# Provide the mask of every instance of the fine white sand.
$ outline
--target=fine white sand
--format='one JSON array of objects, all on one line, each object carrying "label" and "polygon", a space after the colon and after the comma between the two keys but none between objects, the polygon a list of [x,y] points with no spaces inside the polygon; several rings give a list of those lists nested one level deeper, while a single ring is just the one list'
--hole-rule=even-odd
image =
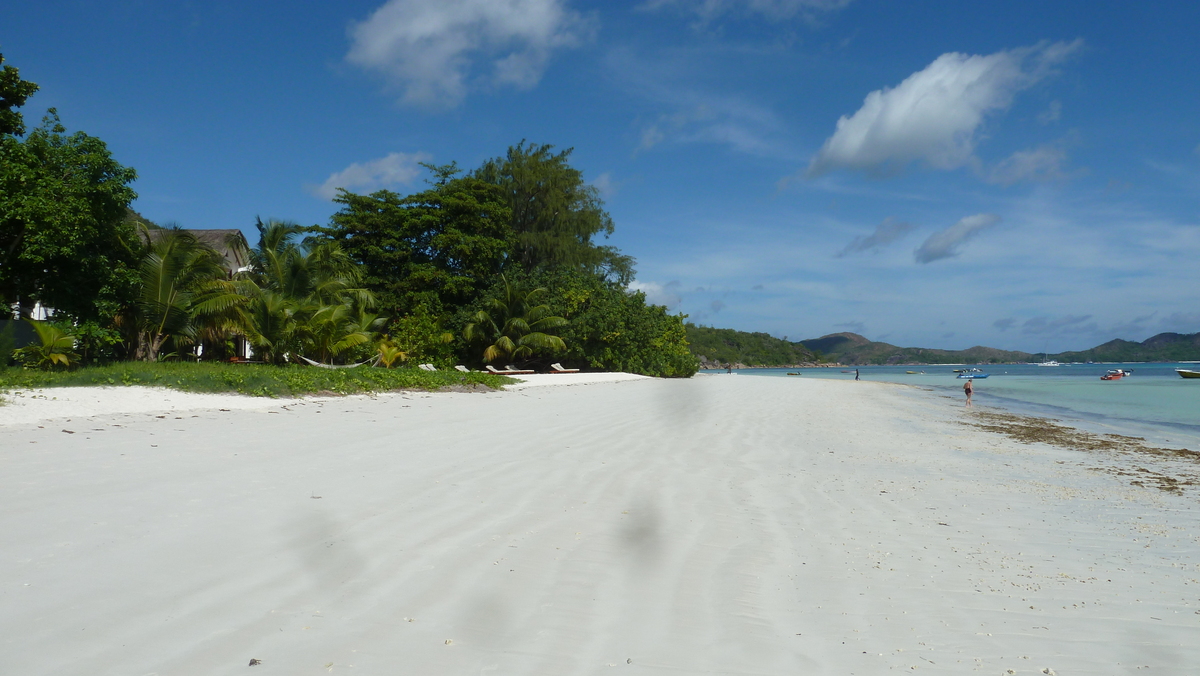
[{"label": "fine white sand", "polygon": [[679,381],[644,379],[486,393],[407,394],[310,400],[181,399],[163,391],[160,412],[68,406],[69,420],[0,419],[0,672],[16,674],[209,674],[258,673],[465,674],[877,674],[892,670],[945,674],[1194,674],[1200,657],[1200,508],[1195,491],[1175,494],[1137,486],[1104,468],[1127,461],[1009,440],[971,427],[960,403],[905,387],[864,382],[715,376]]}]

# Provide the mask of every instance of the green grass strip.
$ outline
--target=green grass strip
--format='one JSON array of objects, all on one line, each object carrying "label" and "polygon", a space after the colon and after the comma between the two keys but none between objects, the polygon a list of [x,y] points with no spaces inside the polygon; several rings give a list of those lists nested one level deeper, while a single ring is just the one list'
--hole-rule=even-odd
[{"label": "green grass strip", "polygon": [[44,371],[15,368],[0,368],[0,391],[16,389],[80,386],[156,386],[191,392],[234,392],[246,395],[269,397],[288,397],[328,392],[348,394],[402,390],[419,390],[434,391],[462,386],[471,387],[481,385],[494,389],[516,381],[507,377],[484,373],[464,373],[456,371],[427,371],[411,368],[382,369],[365,366],[345,369],[328,369],[304,366],[237,365],[220,363],[150,362],[125,362],[68,371]]}]

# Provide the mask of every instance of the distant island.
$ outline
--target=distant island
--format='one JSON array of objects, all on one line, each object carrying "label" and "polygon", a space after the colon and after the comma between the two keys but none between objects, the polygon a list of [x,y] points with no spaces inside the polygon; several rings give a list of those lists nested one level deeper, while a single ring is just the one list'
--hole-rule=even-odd
[{"label": "distant island", "polygon": [[979,346],[961,350],[907,347],[872,341],[858,334],[847,332],[826,335],[819,338],[794,341],[772,337],[768,334],[699,326],[688,323],[686,329],[691,351],[700,359],[702,368],[796,366],[843,364],[851,365],[922,364],[989,364],[1030,362],[1048,359],[1064,362],[1170,362],[1200,360],[1200,334],[1161,333],[1141,342],[1113,340],[1087,350],[1044,355]]}]

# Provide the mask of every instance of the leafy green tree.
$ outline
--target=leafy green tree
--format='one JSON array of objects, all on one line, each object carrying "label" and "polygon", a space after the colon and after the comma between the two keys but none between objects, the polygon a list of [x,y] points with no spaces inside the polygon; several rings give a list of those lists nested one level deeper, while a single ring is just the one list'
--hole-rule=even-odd
[{"label": "leafy green tree", "polygon": [[0,300],[7,304],[19,304],[23,316],[27,316],[37,301],[79,320],[111,318],[136,294],[137,274],[136,267],[140,246],[133,224],[123,220],[127,206],[137,196],[129,186],[137,172],[114,161],[103,141],[79,131],[69,136],[52,108],[40,126],[23,139],[10,134],[0,135]]},{"label": "leafy green tree", "polygon": [[592,272],[626,286],[634,276],[634,258],[621,254],[615,247],[598,245],[594,239],[601,235],[607,238],[614,230],[612,219],[605,210],[597,188],[585,183],[581,172],[567,164],[573,148],[554,154],[553,146],[522,143],[508,149],[506,156],[490,159],[474,172],[474,176],[501,188],[512,212],[511,223],[516,239],[513,260],[526,270],[559,267],[572,267]]},{"label": "leafy green tree", "polygon": [[432,363],[443,366],[452,365],[454,357],[454,334],[444,328],[442,318],[434,314],[422,305],[405,315],[394,319],[388,330],[389,340],[405,354],[405,359],[422,363]]},{"label": "leafy green tree", "polygon": [[473,301],[503,268],[513,242],[510,225],[511,213],[499,188],[474,177],[459,177],[456,165],[439,166],[425,165],[436,176],[430,189],[406,197],[384,190],[362,196],[342,190],[334,201],[342,205],[327,228],[319,228],[321,235],[339,243],[350,258],[364,266],[364,284],[379,295],[381,305],[399,317],[422,305],[436,313],[451,312]]},{"label": "leafy green tree", "polygon": [[[20,136],[25,133],[24,120],[20,112],[14,109],[22,107],[27,99],[39,89],[38,84],[20,79],[18,68],[11,66],[4,66],[0,73],[0,135],[11,135]],[[4,63],[4,56],[0,53],[0,66]]]},{"label": "leafy green tree", "polygon": [[488,298],[484,301],[484,309],[475,312],[464,328],[464,337],[469,344],[484,344],[482,358],[484,362],[506,362],[527,359],[540,352],[560,352],[567,349],[563,339],[547,332],[566,326],[568,322],[561,317],[553,315],[548,305],[537,303],[549,292],[544,288],[525,290],[502,277],[503,292],[500,296]]}]

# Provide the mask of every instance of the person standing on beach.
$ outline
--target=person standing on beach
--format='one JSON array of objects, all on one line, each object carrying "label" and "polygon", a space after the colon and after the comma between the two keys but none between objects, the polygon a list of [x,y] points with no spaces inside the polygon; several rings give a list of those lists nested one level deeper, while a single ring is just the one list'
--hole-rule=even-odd
[{"label": "person standing on beach", "polygon": [[973,379],[967,379],[964,384],[963,388],[966,396],[966,407],[972,407],[973,383]]},{"label": "person standing on beach", "polygon": [[855,373],[855,380],[857,381],[860,379],[859,374],[859,369],[856,368]]}]

